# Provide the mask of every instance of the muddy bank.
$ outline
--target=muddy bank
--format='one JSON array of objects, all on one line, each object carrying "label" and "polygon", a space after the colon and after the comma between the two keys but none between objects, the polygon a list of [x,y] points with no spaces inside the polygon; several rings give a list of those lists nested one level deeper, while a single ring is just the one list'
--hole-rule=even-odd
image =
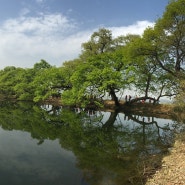
[{"label": "muddy bank", "polygon": [[[174,117],[175,114],[174,109],[174,105],[172,104],[155,104],[155,105],[151,103],[135,103],[131,104],[127,103],[127,104],[124,102],[120,102],[120,107],[116,109],[120,112],[122,112],[128,114],[132,114],[143,115],[147,116],[148,115],[161,118],[170,118]],[[106,100],[104,103],[104,109],[107,110],[111,111],[115,111],[116,108],[114,102],[112,101]]]}]

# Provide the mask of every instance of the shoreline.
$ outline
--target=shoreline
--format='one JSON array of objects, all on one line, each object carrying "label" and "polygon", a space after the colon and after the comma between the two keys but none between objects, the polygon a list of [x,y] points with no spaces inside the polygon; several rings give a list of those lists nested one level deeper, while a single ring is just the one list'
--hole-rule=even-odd
[{"label": "shoreline", "polygon": [[[174,110],[175,106],[172,104],[157,104],[153,105],[152,103],[142,103],[124,104],[126,103],[122,101],[121,103],[120,101],[120,107],[117,109],[121,112],[127,113],[130,114],[135,113],[141,115],[150,115],[158,117],[162,117],[171,118],[176,114]],[[106,109],[110,110],[115,111],[116,108],[114,102],[109,100],[105,100],[104,103],[104,108],[102,109]]]},{"label": "shoreline", "polygon": [[[126,105],[125,101],[120,101],[120,106],[118,107],[116,107],[114,101],[110,100],[105,100],[103,101],[103,105],[101,108],[97,108],[93,105],[86,108],[88,109],[99,110],[113,112],[117,111],[120,112],[127,114],[135,114],[143,116],[149,116],[161,118],[172,119],[178,119],[181,112],[175,111],[175,105],[173,104],[157,104],[147,103],[149,102],[141,103],[142,102],[127,104]],[[58,106],[71,107],[76,107],[75,105],[73,106],[67,106],[63,105],[61,99],[59,98],[55,98],[53,99],[49,99],[40,103],[47,103]]]},{"label": "shoreline", "polygon": [[180,133],[182,134],[177,134],[176,137],[175,142],[173,146],[169,151],[168,155],[163,156],[161,163],[162,162],[161,168],[158,169],[152,176],[147,179],[146,184],[147,185],[174,185],[172,184],[184,185],[185,183],[185,132]]},{"label": "shoreline", "polygon": [[[144,170],[142,175],[141,175],[144,180],[144,184],[149,185],[176,185],[174,184],[183,185],[185,184],[185,131],[182,131],[182,133],[177,133],[173,144],[168,150],[167,152],[158,156],[156,155],[151,158],[151,159],[152,160],[148,159],[148,162],[144,160],[143,162],[144,164],[143,168]],[[178,122],[182,122],[185,123],[185,116],[184,112],[176,110],[176,108],[174,104],[157,104],[155,105],[147,103],[137,103],[129,105],[124,105],[126,104],[122,103],[120,109],[121,113],[123,110],[123,112],[134,113],[142,115],[147,115],[147,112],[151,117],[151,115],[155,117],[162,118],[177,120]],[[106,101],[108,102],[105,102],[105,107],[110,108],[114,108],[114,103],[110,101]],[[156,165],[150,165],[154,163]]]}]

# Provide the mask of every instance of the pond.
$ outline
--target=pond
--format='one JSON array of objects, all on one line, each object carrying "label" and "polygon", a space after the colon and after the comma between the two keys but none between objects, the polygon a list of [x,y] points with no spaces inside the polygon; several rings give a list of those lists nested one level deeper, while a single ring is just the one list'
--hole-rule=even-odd
[{"label": "pond", "polygon": [[78,108],[74,109],[67,109],[59,106],[45,105],[39,106],[28,102],[11,103],[5,102],[0,104],[0,174],[1,184],[5,185],[9,184],[14,185],[93,185],[110,185],[143,184],[144,180],[142,176],[150,172],[152,168],[157,168],[157,160],[160,160],[160,154],[167,152],[172,145],[174,140],[174,134],[184,129],[182,124],[168,118],[160,118],[134,114],[126,114],[122,112],[94,111],[93,110],[85,111]]}]

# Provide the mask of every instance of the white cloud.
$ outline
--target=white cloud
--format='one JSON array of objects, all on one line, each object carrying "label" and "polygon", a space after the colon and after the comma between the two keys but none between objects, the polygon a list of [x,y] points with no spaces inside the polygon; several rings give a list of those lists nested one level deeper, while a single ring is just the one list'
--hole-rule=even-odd
[{"label": "white cloud", "polygon": [[28,34],[26,33],[33,34],[44,36],[55,32],[55,33],[59,31],[64,33],[65,32],[74,28],[75,25],[74,25],[71,23],[69,21],[66,17],[61,15],[62,14],[51,14],[43,15],[45,14],[40,14],[40,16],[36,17],[28,17],[22,16],[17,19],[10,19],[5,22],[2,28],[5,32],[17,33]]},{"label": "white cloud", "polygon": [[[93,30],[88,30],[78,31],[77,23],[64,16],[60,14],[48,14],[46,15],[41,13],[38,17],[26,17],[23,12],[22,16],[15,19],[9,19],[4,22],[0,27],[0,68],[3,68],[7,66],[26,67],[33,67],[34,64],[42,59],[46,60],[52,65],[61,66],[63,61],[70,60],[76,58],[80,54],[81,50],[81,44],[89,40],[90,36],[93,32],[98,30],[100,28],[96,28]],[[126,34],[131,33],[141,34],[147,26],[151,26],[154,24],[146,21],[140,21],[135,24],[125,27],[113,27],[108,29],[112,30],[113,36],[117,36]],[[29,11],[25,10],[25,14]]]},{"label": "white cloud", "polygon": [[[10,65],[18,66],[23,67],[32,67],[34,63],[39,61],[42,58],[48,60],[48,62],[58,65],[62,64],[62,59],[66,57],[66,60],[70,58],[68,55],[74,56],[74,50],[79,52],[79,44],[76,49],[75,43],[76,45],[78,38],[69,35],[75,30],[75,23],[69,20],[64,16],[60,14],[51,14],[45,15],[41,14],[37,17],[28,17],[22,16],[16,19],[7,19],[4,23],[0,28],[0,36],[1,40],[0,45],[0,68]],[[69,49],[71,46],[71,52]]]},{"label": "white cloud", "polygon": [[111,27],[110,30],[112,30],[112,33],[114,37],[121,36],[119,35],[135,34],[141,35],[143,33],[144,29],[146,29],[148,27],[153,27],[154,25],[154,23],[147,21],[139,21],[134,24],[128,26],[118,27]]}]

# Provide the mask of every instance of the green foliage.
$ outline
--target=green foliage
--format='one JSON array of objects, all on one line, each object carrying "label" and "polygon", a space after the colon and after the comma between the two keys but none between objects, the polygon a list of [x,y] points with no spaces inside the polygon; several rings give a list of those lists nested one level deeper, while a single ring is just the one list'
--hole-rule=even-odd
[{"label": "green foliage", "polygon": [[150,94],[157,96],[158,99],[164,96],[170,96],[180,93],[180,86],[179,82],[184,74],[184,67],[183,62],[185,58],[185,47],[184,43],[185,37],[185,0],[172,0],[167,7],[162,17],[157,20],[154,27],[150,27],[145,30],[142,36],[136,35],[130,35],[115,37],[114,39],[110,30],[102,28],[92,34],[89,41],[82,43],[82,51],[78,58],[73,60],[64,62],[60,68],[54,67],[41,58],[40,62],[36,63],[32,69],[25,69],[9,66],[0,71],[0,93],[7,96],[15,97],[21,100],[33,100],[37,102],[56,97],[62,96],[62,103],[69,105],[73,105],[77,104],[84,107],[93,103],[100,105],[102,98],[110,97],[119,107],[118,94],[126,89],[133,87],[140,93],[146,96]]},{"label": "green foliage", "polygon": [[62,98],[63,102],[68,103],[72,103],[76,104],[85,105],[91,104],[92,101],[100,100],[104,97],[108,95],[118,105],[118,100],[117,93],[118,93],[132,82],[134,78],[133,72],[134,68],[130,66],[128,59],[124,53],[124,50],[126,50],[126,44],[133,41],[135,39],[139,37],[130,35],[125,37],[121,37],[113,39],[110,30],[101,29],[93,34],[92,33],[91,40],[86,43],[82,44],[83,49],[82,54],[80,57],[81,62],[79,62],[77,67],[70,79],[72,85],[72,89],[63,93]]},{"label": "green foliage", "polygon": [[16,84],[15,83],[13,88],[15,92],[18,99],[21,100],[33,100],[34,94],[34,89],[32,85],[31,84],[33,80],[35,75],[35,71],[32,69],[25,69],[23,70],[18,74],[16,75],[18,75],[20,80],[19,83]]},{"label": "green foliage", "polygon": [[[160,63],[165,70],[169,70],[167,71],[170,72],[175,76],[178,75],[177,73],[181,72],[184,66],[182,65],[184,60],[184,52],[185,26],[185,18],[184,20],[185,14],[185,1],[183,0],[180,0],[176,1],[172,1],[166,8],[166,10],[161,18],[156,22],[155,29],[159,37],[156,41],[158,48],[162,48],[158,51],[163,52],[163,62],[161,59]],[[168,64],[170,64],[170,67],[173,66],[173,68],[169,68]]]},{"label": "green foliage", "polygon": [[38,70],[38,71],[42,69],[47,69],[52,67],[50,64],[45,61],[46,60],[41,59],[41,61],[35,64],[34,65],[34,70]]},{"label": "green foliage", "polygon": [[135,71],[136,77],[134,85],[140,92],[145,94],[146,97],[149,93],[155,95],[159,98],[163,96],[171,96],[177,94],[178,86],[178,81],[183,72],[184,65],[182,63],[184,60],[185,54],[184,45],[185,31],[184,10],[185,0],[180,0],[178,1],[173,1],[167,6],[162,18],[158,19],[154,27],[152,28],[147,28],[142,36],[142,37],[136,39],[129,44],[127,55],[128,54],[130,60],[133,61],[132,65],[135,66]]},{"label": "green foliage", "polygon": [[123,88],[125,84],[125,80],[123,78],[123,73],[124,67],[128,64],[124,64],[123,58],[123,54],[121,50],[113,52],[104,53],[92,56],[88,58],[87,58],[85,63],[81,63],[73,74],[70,79],[72,84],[73,88],[69,91],[64,92],[62,96],[63,101],[66,102],[66,98],[68,99],[67,101],[69,102],[69,93],[72,100],[73,99],[74,100],[70,102],[84,104],[89,104],[93,96],[97,98],[95,99],[99,99],[103,98],[106,94],[109,94],[112,89],[116,92],[119,92],[121,88]]},{"label": "green foliage", "polygon": [[0,71],[0,92],[1,94],[5,94],[7,96],[11,96],[16,95],[16,93],[14,89],[14,86],[21,82],[20,74],[25,70],[21,68],[10,67],[6,67],[5,69]]},{"label": "green foliage", "polygon": [[60,97],[61,95],[61,90],[65,85],[65,80],[62,74],[62,70],[61,68],[51,67],[50,68],[42,69],[34,78],[32,84],[35,90],[34,93],[34,99],[32,99],[36,102],[45,100],[49,98]]},{"label": "green foliage", "polygon": [[111,46],[113,39],[112,40],[112,35],[111,31],[104,28],[102,28],[97,31],[99,32],[94,32],[91,37],[90,41],[87,42],[82,44],[82,46],[83,50],[82,55],[84,55],[88,57],[90,55],[97,55],[108,51],[112,48],[109,46]]},{"label": "green foliage", "polygon": [[184,110],[185,106],[185,79],[181,79],[179,83],[180,84],[178,90],[179,93],[178,94],[175,101],[176,107],[176,109],[180,110],[178,111],[183,111],[184,113],[185,108]]}]

